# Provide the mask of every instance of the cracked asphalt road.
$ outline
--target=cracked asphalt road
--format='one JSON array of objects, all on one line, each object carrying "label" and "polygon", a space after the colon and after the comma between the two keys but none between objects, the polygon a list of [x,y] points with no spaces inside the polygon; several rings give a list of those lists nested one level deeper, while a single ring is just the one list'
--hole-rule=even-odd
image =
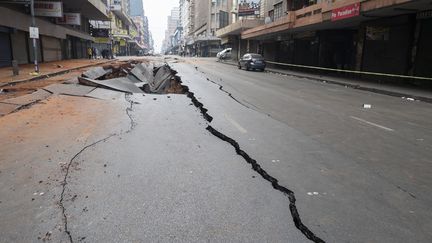
[{"label": "cracked asphalt road", "polygon": [[[311,242],[295,227],[300,218],[308,229],[326,242],[428,242],[432,241],[430,158],[430,103],[404,103],[398,99],[311,81],[265,73],[247,72],[206,59],[168,60],[194,95],[130,95],[99,89],[92,92],[92,97],[77,97],[56,95],[27,109],[0,118],[1,131],[0,162],[0,225],[0,242],[173,242]],[[293,218],[290,200],[295,195],[298,216]],[[373,103],[373,109],[366,111],[359,107],[364,103]],[[278,189],[278,185],[295,194],[287,196]]]},{"label": "cracked asphalt road", "polygon": [[[431,104],[420,102],[411,102],[398,98],[356,90],[310,80],[267,73],[242,71],[233,66],[218,63],[211,59],[194,58],[170,62],[185,83],[206,106],[213,118],[212,126],[233,138],[271,175],[278,179],[280,184],[286,186],[295,192],[299,211],[304,223],[316,234],[329,242],[430,242],[432,238],[431,201],[431,156],[432,152],[431,114]],[[362,109],[364,103],[372,104],[373,109]],[[222,91],[215,92],[215,88]]]}]

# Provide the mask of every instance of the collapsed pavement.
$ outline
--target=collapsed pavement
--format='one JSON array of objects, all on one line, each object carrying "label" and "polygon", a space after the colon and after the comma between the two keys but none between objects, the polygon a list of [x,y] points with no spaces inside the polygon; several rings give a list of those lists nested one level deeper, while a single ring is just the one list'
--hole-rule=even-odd
[{"label": "collapsed pavement", "polygon": [[[141,93],[164,94],[170,93],[175,94],[184,94],[186,89],[181,83],[175,71],[171,70],[167,65],[160,63],[156,65],[145,61],[127,61],[129,62],[110,64],[93,68],[82,73],[81,77],[70,79],[62,83],[55,83],[39,89],[31,93],[16,97],[0,100],[0,117],[29,107],[48,98],[52,95],[66,95],[99,98],[100,91],[97,89],[107,89],[127,93]],[[0,89],[0,93],[7,93],[16,90],[12,87]]]},{"label": "collapsed pavement", "polygon": [[129,93],[141,93],[162,94],[166,94],[170,93],[175,94],[185,94],[185,87],[181,85],[180,77],[176,76],[176,72],[170,68],[167,64],[161,65],[156,65],[145,62],[131,62],[126,65],[118,67],[112,67],[104,68],[100,67],[92,69],[87,72],[83,73],[82,77],[79,77],[79,83],[83,85],[109,89]]}]

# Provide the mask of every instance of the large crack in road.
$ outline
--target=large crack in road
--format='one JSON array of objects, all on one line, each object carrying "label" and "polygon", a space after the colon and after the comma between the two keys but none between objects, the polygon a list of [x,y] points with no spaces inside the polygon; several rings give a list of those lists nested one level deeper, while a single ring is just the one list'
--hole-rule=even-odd
[{"label": "large crack in road", "polygon": [[[214,117],[208,114],[208,109],[205,108],[203,103],[197,100],[193,92],[190,91],[189,87],[184,85],[187,95],[191,100],[195,107],[199,109],[203,117],[209,124],[206,128],[206,130],[216,137],[230,144],[235,150],[238,155],[242,157],[245,161],[251,165],[253,170],[259,174],[262,178],[271,183],[273,188],[278,191],[284,194],[289,200],[289,207],[293,221],[297,229],[308,239],[314,242],[319,243],[324,243],[325,241],[320,238],[313,233],[302,221],[296,205],[296,198],[294,192],[286,187],[280,185],[277,179],[266,172],[256,160],[252,158],[242,149],[237,141],[219,131],[210,125]],[[224,90],[223,91],[223,86],[207,78],[206,80],[220,86],[219,91],[220,90],[226,93],[234,100],[238,103],[247,108],[252,109],[245,105],[232,96],[232,94]],[[196,67],[194,68],[197,70],[199,69]]]},{"label": "large crack in road", "polygon": [[66,208],[64,204],[65,200],[65,196],[66,188],[68,184],[68,178],[70,174],[70,169],[74,161],[82,154],[87,150],[99,144],[107,141],[111,138],[115,136],[120,136],[125,133],[129,133],[133,131],[137,124],[134,120],[131,113],[133,110],[133,105],[137,103],[130,99],[130,94],[125,93],[125,100],[129,105],[126,107],[125,112],[128,117],[130,121],[129,129],[127,131],[111,134],[84,147],[72,157],[68,163],[66,164],[65,173],[63,180],[61,183],[62,189],[60,196],[59,206],[60,206],[62,213],[63,221],[64,225],[63,226],[69,240],[72,243],[74,242],[73,237],[68,225],[68,217],[66,213]]},{"label": "large crack in road", "polygon": [[[226,142],[234,148],[237,154],[243,158],[247,163],[251,165],[251,168],[265,180],[271,183],[272,187],[276,190],[284,194],[289,199],[289,207],[294,224],[299,231],[308,239],[314,242],[320,243],[325,242],[313,233],[307,226],[303,224],[296,206],[296,198],[294,192],[286,187],[280,185],[277,179],[266,172],[256,160],[252,158],[242,149],[237,141],[214,128],[210,124],[213,120],[212,116],[208,114],[208,109],[196,98],[194,93],[190,91],[189,87],[185,85],[182,85],[185,94],[191,101],[194,106],[198,108],[202,116],[208,123],[206,130],[214,136],[221,140]],[[125,110],[125,112],[130,121],[128,130],[112,134],[82,148],[79,152],[74,155],[66,166],[66,170],[64,178],[62,182],[62,190],[59,204],[62,211],[65,233],[66,233],[70,242],[73,243],[74,241],[73,235],[68,225],[68,217],[64,203],[66,190],[68,183],[68,178],[70,175],[70,169],[75,160],[88,149],[106,141],[115,136],[120,136],[123,134],[132,132],[135,128],[137,124],[134,119],[132,113],[135,104],[140,104],[131,100],[131,95],[126,93],[124,98],[128,104]],[[223,89],[223,86],[207,78],[207,80],[219,86],[219,90],[224,92],[239,104],[247,108],[253,109],[239,101],[230,93]],[[180,77],[176,76],[176,80],[181,84],[182,84]]]},{"label": "large crack in road", "polygon": [[[255,111],[261,113],[270,117],[272,117],[271,115],[262,111],[262,109],[258,107],[243,99],[243,102],[238,99],[232,95],[232,93],[226,90],[223,85],[218,82],[207,77],[206,76],[206,80],[218,86],[220,88],[217,88],[228,96],[233,100],[239,104],[247,108]],[[195,69],[203,74],[207,76],[208,74],[203,71],[199,70],[200,69],[196,66],[195,65]],[[222,79],[219,80],[222,81]]]}]

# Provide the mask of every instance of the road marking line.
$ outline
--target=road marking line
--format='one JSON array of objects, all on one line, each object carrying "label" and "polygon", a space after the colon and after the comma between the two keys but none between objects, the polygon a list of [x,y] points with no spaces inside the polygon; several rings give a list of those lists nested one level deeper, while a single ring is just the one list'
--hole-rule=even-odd
[{"label": "road marking line", "polygon": [[371,122],[368,121],[354,116],[351,116],[349,117],[358,121],[360,121],[373,126],[383,129],[387,131],[389,131],[393,132],[394,130],[390,128],[384,126]]},{"label": "road marking line", "polygon": [[233,125],[242,133],[247,133],[247,130],[244,128],[238,123],[232,119],[226,114],[225,113],[225,118]]}]

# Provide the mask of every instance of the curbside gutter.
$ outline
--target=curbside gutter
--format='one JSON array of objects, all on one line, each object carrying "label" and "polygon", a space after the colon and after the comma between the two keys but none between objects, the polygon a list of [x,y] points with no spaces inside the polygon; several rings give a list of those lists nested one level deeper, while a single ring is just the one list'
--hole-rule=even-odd
[{"label": "curbside gutter", "polygon": [[[297,77],[302,78],[306,78],[315,81],[328,83],[360,90],[365,91],[386,95],[396,97],[400,97],[411,98],[420,101],[428,103],[432,103],[432,97],[421,96],[419,95],[414,95],[411,93],[407,93],[392,91],[384,89],[377,88],[365,86],[358,84],[354,84],[346,82],[342,82],[313,76],[307,75],[308,74],[303,75],[291,73],[288,71],[284,72],[276,69],[268,68],[267,67],[266,72],[284,75]],[[229,61],[222,61],[218,63],[220,63],[235,66],[237,66],[237,64],[233,62]]]}]

